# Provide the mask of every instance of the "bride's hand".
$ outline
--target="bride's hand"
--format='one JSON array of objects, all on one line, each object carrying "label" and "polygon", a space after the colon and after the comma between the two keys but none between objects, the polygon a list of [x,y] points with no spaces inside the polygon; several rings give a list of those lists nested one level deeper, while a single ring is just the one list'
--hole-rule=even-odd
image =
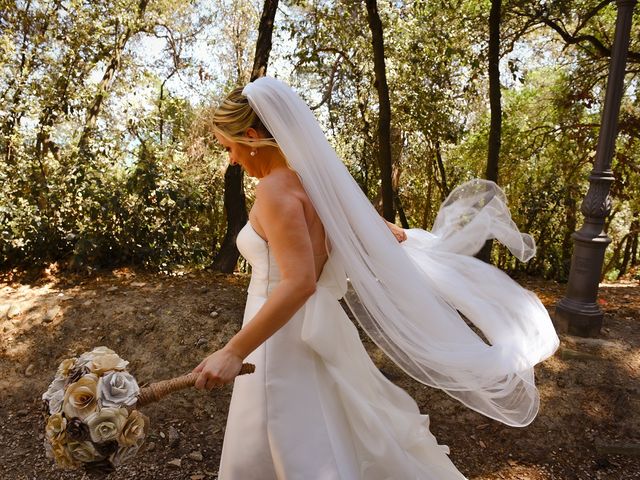
[{"label": "bride's hand", "polygon": [[402,242],[406,240],[407,239],[407,235],[404,229],[392,223],[385,220],[385,222],[395,237],[398,241],[398,242]]},{"label": "bride's hand", "polygon": [[192,371],[195,373],[200,373],[194,386],[198,389],[205,389],[210,390],[218,386],[222,386],[233,381],[240,371],[243,362],[242,358],[224,347],[208,356]]}]

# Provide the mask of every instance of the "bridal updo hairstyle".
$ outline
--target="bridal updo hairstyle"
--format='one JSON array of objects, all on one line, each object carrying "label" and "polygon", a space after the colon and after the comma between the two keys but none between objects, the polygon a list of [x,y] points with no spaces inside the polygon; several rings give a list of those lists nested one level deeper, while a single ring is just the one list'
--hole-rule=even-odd
[{"label": "bridal updo hairstyle", "polygon": [[[248,99],[242,93],[243,87],[238,87],[230,92],[215,110],[210,119],[210,124],[214,132],[222,136],[231,141],[257,148],[266,146],[279,147],[275,140],[254,111],[249,104]],[[253,128],[265,138],[258,139],[249,139],[245,134],[248,128]]]}]

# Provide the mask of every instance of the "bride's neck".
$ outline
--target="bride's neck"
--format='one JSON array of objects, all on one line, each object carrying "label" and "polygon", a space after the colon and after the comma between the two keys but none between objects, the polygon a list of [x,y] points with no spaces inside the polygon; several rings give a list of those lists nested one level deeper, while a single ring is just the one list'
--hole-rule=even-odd
[{"label": "bride's neck", "polygon": [[257,178],[262,178],[279,169],[289,169],[289,167],[284,156],[279,149],[271,147],[266,147],[260,158],[260,176]]}]

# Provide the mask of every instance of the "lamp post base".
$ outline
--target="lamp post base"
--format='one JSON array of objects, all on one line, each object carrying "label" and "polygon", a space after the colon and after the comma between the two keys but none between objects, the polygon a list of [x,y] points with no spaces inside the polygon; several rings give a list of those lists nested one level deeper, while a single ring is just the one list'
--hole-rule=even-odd
[{"label": "lamp post base", "polygon": [[597,304],[593,303],[585,303],[577,301],[564,297],[556,304],[553,322],[558,332],[584,337],[595,337],[599,336],[603,322],[604,314]]},{"label": "lamp post base", "polygon": [[559,331],[582,336],[598,336],[602,326],[604,314],[596,303],[599,283],[606,247],[611,241],[607,236],[605,229],[605,221],[611,210],[611,200],[609,196],[609,186],[615,180],[611,168],[611,161],[614,153],[618,126],[618,118],[623,91],[626,60],[628,50],[633,12],[637,0],[616,0],[618,11],[605,100],[593,169],[591,176],[589,189],[581,206],[581,210],[585,217],[585,222],[580,230],[573,234],[574,248],[566,295],[556,306],[554,324]]}]

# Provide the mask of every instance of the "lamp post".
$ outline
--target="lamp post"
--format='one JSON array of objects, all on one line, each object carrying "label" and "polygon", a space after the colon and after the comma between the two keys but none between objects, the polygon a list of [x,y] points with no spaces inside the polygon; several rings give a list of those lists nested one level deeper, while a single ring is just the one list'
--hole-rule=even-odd
[{"label": "lamp post", "polygon": [[609,188],[614,179],[611,169],[611,162],[615,147],[620,106],[633,12],[637,0],[616,0],[618,9],[611,62],[594,166],[589,178],[590,186],[580,209],[585,217],[583,226],[572,235],[574,245],[566,296],[559,301],[555,310],[554,322],[558,331],[583,336],[599,336],[604,314],[597,303],[598,287],[606,249],[611,240],[604,230],[605,220],[611,209],[611,200],[609,196]]}]

